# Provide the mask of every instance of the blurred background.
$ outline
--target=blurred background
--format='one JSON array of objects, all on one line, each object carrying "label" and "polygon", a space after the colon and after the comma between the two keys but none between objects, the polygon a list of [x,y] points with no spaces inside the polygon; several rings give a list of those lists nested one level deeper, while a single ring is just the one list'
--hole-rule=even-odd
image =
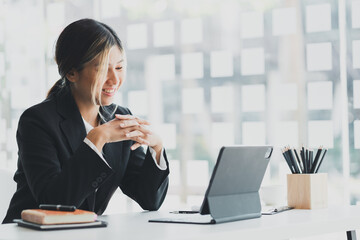
[{"label": "blurred background", "polygon": [[[59,77],[54,59],[55,42],[62,29],[70,23],[81,18],[93,18],[110,25],[124,42],[128,60],[127,79],[117,96],[116,103],[130,108],[134,114],[149,120],[163,138],[170,163],[170,187],[163,208],[184,204],[189,206],[200,205],[221,145],[260,145],[267,144],[275,146],[274,154],[262,185],[286,185],[286,174],[290,173],[280,149],[285,146],[317,148],[321,145],[329,149],[320,172],[328,172],[329,190],[329,205],[342,204],[357,204],[360,200],[360,2],[356,0],[197,0],[71,0],[0,0],[0,168],[15,172],[17,161],[16,129],[19,117],[25,109],[44,100],[47,91]],[[116,193],[105,214],[134,211],[140,208],[121,193]]]}]

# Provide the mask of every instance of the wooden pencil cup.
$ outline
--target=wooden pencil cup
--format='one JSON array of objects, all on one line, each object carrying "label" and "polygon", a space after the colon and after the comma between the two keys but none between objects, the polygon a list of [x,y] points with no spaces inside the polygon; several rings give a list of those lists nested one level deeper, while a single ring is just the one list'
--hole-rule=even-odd
[{"label": "wooden pencil cup", "polygon": [[328,189],[327,184],[327,173],[318,173],[314,174],[287,174],[287,192],[288,206],[293,207],[297,209],[314,209],[327,208]]}]

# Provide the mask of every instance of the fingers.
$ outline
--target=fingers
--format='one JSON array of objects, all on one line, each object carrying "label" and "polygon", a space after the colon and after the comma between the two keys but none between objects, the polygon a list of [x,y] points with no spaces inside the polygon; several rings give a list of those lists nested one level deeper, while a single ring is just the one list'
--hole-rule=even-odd
[{"label": "fingers", "polygon": [[141,144],[140,143],[136,143],[131,146],[131,150],[134,150],[141,146]]},{"label": "fingers", "polygon": [[136,126],[141,125],[135,120],[124,120],[120,122],[120,127],[124,128],[134,126]]},{"label": "fingers", "polygon": [[132,140],[136,141],[136,143],[131,146],[131,150],[135,150],[136,149],[142,145],[148,145],[150,144],[149,141],[146,140],[140,137],[137,137]]},{"label": "fingers", "polygon": [[137,122],[139,124],[145,125],[149,125],[151,124],[147,121],[143,119],[141,119],[135,116],[131,115],[125,115],[115,114],[116,119],[123,120],[133,120]]}]

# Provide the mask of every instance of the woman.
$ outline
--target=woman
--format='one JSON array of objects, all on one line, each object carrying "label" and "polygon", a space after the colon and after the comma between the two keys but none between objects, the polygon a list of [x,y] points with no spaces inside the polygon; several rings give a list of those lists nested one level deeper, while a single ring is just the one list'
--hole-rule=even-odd
[{"label": "woman", "polygon": [[[145,210],[157,210],[164,200],[168,186],[168,163],[161,139],[145,127],[149,122],[133,116],[128,109],[112,104],[114,96],[125,79],[125,54],[120,40],[112,29],[105,24],[89,19],[82,19],[67,26],[57,40],[55,57],[61,78],[50,90],[45,101],[26,110],[22,115],[19,121],[17,136],[19,151],[18,168],[13,179],[17,182],[17,189],[12,199],[6,216],[3,223],[10,223],[13,219],[20,218],[21,210],[36,208],[42,203],[55,204],[74,205],[78,208],[93,211],[100,215],[104,212],[111,197],[118,187]],[[146,154],[140,145],[149,145]]]}]

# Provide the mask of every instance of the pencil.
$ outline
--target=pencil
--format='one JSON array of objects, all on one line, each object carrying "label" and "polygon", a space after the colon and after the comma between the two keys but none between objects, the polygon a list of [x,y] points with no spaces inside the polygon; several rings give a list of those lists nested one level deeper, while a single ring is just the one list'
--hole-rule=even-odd
[{"label": "pencil", "polygon": [[315,173],[317,173],[321,165],[325,155],[327,153],[327,149],[326,148],[319,163],[316,170],[315,169]]},{"label": "pencil", "polygon": [[315,169],[318,163],[322,150],[322,146],[321,145],[318,149],[316,154],[314,160],[310,173],[315,173]]},{"label": "pencil", "polygon": [[291,164],[290,163],[290,162],[284,150],[285,149],[282,149],[283,155],[288,165],[291,172],[292,173],[294,174],[295,173],[293,169]]}]

